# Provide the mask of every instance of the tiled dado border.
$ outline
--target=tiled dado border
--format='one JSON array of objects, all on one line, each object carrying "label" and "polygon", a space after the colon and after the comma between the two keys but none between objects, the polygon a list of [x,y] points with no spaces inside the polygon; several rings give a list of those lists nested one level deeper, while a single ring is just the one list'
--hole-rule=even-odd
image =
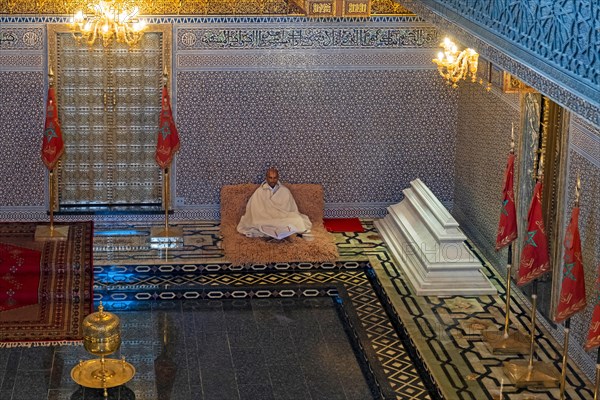
[{"label": "tiled dado border", "polygon": [[[442,399],[419,354],[413,349],[401,342],[397,333],[404,331],[399,320],[391,323],[387,313],[391,305],[382,304],[374,287],[380,285],[375,274],[364,262],[350,263],[347,270],[343,264],[337,265],[335,270],[324,270],[318,264],[307,271],[275,271],[271,267],[265,272],[230,272],[225,264],[216,264],[210,273],[181,274],[161,273],[157,271],[136,278],[128,271],[119,276],[126,280],[118,284],[112,278],[106,281],[113,266],[101,267],[95,271],[94,302],[102,301],[106,309],[117,310],[140,309],[158,301],[179,299],[192,301],[196,300],[243,299],[317,297],[327,296],[336,297],[344,320],[351,328],[351,338],[374,375],[383,398]],[[134,270],[139,267],[130,266],[125,268]],[[370,362],[374,357],[378,362]],[[386,379],[376,379],[383,375]]]},{"label": "tiled dado border", "polygon": [[[351,217],[366,218],[383,218],[387,213],[387,207],[396,203],[326,203],[324,209],[324,218],[347,218]],[[93,220],[99,222],[105,221],[136,222],[142,221],[159,223],[164,221],[164,212],[153,214],[137,214],[133,211],[129,213],[111,214],[107,212],[100,212],[93,214],[72,215],[55,213],[55,221],[62,222]],[[168,219],[175,221],[191,221],[195,220],[208,221],[220,221],[220,205],[199,205],[197,206],[186,206],[175,209]],[[0,207],[0,220],[9,221],[50,221],[46,210],[39,207]],[[452,202],[442,202],[447,209],[452,208]]]}]

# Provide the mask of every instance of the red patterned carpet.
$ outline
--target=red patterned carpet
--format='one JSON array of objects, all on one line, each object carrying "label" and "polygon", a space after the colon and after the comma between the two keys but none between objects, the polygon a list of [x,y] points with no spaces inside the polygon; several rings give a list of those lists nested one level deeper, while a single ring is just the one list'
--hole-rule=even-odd
[{"label": "red patterned carpet", "polygon": [[81,324],[84,317],[92,311],[92,286],[93,282],[92,265],[93,222],[88,222],[70,223],[68,239],[64,241],[33,241],[37,223],[0,223],[0,347],[27,345],[46,345],[65,344],[82,339]]}]

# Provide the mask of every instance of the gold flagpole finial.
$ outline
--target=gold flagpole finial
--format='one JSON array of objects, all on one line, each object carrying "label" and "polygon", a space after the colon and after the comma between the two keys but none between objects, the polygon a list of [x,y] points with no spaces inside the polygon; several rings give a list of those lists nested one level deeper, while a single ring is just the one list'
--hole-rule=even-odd
[{"label": "gold flagpole finial", "polygon": [[54,82],[54,73],[50,64],[49,66],[48,72],[49,84],[51,86],[53,86]]},{"label": "gold flagpole finial", "polygon": [[578,207],[579,205],[580,196],[581,188],[581,183],[579,173],[578,171],[577,176],[575,192],[575,206]]},{"label": "gold flagpole finial", "polygon": [[514,122],[512,122],[511,133],[511,142],[510,146],[511,146],[510,150],[511,154],[514,154],[515,145],[514,136]]}]

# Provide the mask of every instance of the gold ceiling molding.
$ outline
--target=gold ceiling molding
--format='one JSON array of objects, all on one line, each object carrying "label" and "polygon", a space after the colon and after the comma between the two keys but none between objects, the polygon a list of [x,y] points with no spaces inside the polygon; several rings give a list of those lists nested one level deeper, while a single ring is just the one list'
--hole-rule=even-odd
[{"label": "gold ceiling molding", "polygon": [[371,15],[415,15],[414,13],[397,2],[392,0],[371,0]]},{"label": "gold ceiling molding", "polygon": [[[137,0],[141,15],[304,15],[303,0]],[[74,14],[77,10],[84,9],[88,0],[37,0],[33,1],[11,0],[0,0],[0,14],[30,14],[57,15]],[[412,12],[393,0],[371,0],[371,15],[415,15]]]}]

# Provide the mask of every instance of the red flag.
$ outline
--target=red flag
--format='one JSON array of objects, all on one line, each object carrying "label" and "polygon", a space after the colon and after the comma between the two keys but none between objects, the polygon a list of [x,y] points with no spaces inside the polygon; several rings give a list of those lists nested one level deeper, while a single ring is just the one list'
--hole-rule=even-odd
[{"label": "red flag", "polygon": [[578,227],[579,207],[573,208],[570,222],[566,232],[564,243],[565,250],[564,255],[564,262],[562,283],[557,313],[554,320],[559,323],[586,308],[586,303],[585,282],[581,251],[581,241]]},{"label": "red flag", "polygon": [[517,224],[516,211],[514,197],[513,183],[514,179],[514,167],[515,155],[510,152],[508,159],[506,170],[504,176],[503,198],[496,242],[496,252],[507,245],[517,238]]},{"label": "red flag", "polygon": [[[590,350],[600,345],[600,302],[595,305],[589,330],[587,339],[584,347],[586,350]],[[600,264],[597,271],[599,271],[596,282],[596,286],[600,291]]]},{"label": "red flag", "polygon": [[158,138],[155,158],[159,166],[164,169],[170,165],[174,155],[179,149],[180,144],[177,129],[172,114],[169,96],[166,86],[163,86],[162,95],[162,107],[159,122]]},{"label": "red flag", "polygon": [[53,87],[50,87],[48,91],[48,96],[46,110],[46,116],[41,155],[42,160],[48,169],[52,170],[64,152],[64,145],[58,117],[58,111],[56,99]]},{"label": "red flag", "polygon": [[521,253],[518,275],[517,286],[525,285],[550,270],[547,240],[543,218],[541,198],[543,189],[542,182],[537,182],[534,191],[528,215],[528,222],[527,231],[523,249]]},{"label": "red flag", "polygon": [[585,350],[590,350],[600,345],[600,304],[596,304],[593,313],[592,319],[589,330],[587,340],[585,346]]}]

